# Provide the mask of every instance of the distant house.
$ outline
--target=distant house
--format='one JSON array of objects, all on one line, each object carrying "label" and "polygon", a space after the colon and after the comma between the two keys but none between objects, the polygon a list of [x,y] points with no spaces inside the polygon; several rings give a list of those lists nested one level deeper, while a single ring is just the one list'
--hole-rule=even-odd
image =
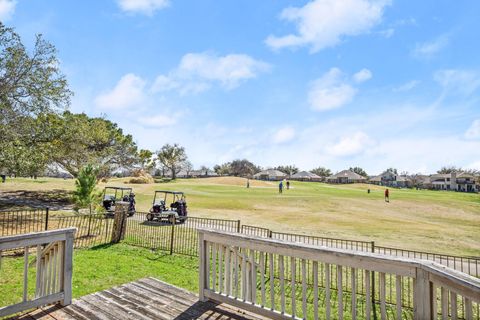
[{"label": "distant house", "polygon": [[253,175],[253,178],[258,180],[262,180],[279,181],[284,179],[287,178],[287,174],[284,173],[278,170],[272,169],[268,169],[263,171],[256,173],[258,174]]},{"label": "distant house", "polygon": [[215,177],[219,175],[214,171],[209,169],[201,170],[191,170],[187,171],[183,169],[175,175],[179,178],[196,178]]},{"label": "distant house", "polygon": [[381,174],[370,179],[369,178],[369,183],[384,186],[403,188],[410,187],[412,186],[412,180],[408,177],[404,175],[398,175],[390,171],[386,171]]},{"label": "distant house", "polygon": [[447,190],[465,192],[471,192],[480,191],[480,186],[475,175],[463,172],[456,173],[454,172],[447,174],[434,174],[429,177],[423,183],[423,187],[430,189],[437,190]]},{"label": "distant house", "polygon": [[367,178],[360,175],[350,170],[344,170],[339,172],[334,175],[327,177],[326,180],[329,183],[336,183],[340,184],[353,183],[363,183],[367,181]]},{"label": "distant house", "polygon": [[313,173],[306,171],[302,171],[292,175],[290,178],[290,180],[302,181],[322,181],[322,177],[319,176]]}]

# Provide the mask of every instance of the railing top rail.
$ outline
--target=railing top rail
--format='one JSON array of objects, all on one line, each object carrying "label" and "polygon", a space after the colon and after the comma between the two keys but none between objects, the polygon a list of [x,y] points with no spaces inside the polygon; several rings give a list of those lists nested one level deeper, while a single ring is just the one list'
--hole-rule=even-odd
[{"label": "railing top rail", "polygon": [[303,259],[318,260],[324,262],[345,266],[405,276],[416,278],[416,269],[419,268],[428,272],[431,276],[431,281],[435,281],[462,291],[476,301],[480,301],[480,279],[468,275],[432,261],[387,255],[377,253],[363,252],[355,252],[348,250],[281,240],[219,231],[211,229],[199,228],[198,232],[203,235],[203,239],[207,241],[217,242],[228,245],[253,248],[260,251],[294,257]]},{"label": "railing top rail", "polygon": [[5,250],[27,246],[42,244],[50,242],[57,241],[65,240],[69,234],[70,235],[73,236],[77,229],[78,228],[64,228],[66,229],[61,229],[46,231],[28,233],[8,236],[0,237],[0,251]]}]

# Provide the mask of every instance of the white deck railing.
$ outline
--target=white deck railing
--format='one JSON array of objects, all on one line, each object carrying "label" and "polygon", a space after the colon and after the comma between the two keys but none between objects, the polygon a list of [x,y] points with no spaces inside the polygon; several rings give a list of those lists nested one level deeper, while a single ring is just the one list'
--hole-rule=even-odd
[{"label": "white deck railing", "polygon": [[200,299],[227,303],[273,319],[377,319],[406,319],[411,318],[420,320],[431,319],[479,319],[480,279],[475,278],[433,262],[358,252],[349,251],[222,232],[212,230],[200,229],[199,234],[200,265],[199,274]]},{"label": "white deck railing", "polygon": [[[4,237],[0,237],[0,260],[2,251],[14,249],[24,249],[23,286],[23,295],[22,302],[12,305],[0,307],[0,318],[9,315],[30,309],[45,305],[59,302],[63,305],[71,304],[72,295],[72,261],[74,236],[76,229],[73,228],[25,234]],[[29,286],[28,281],[29,268],[35,267],[36,271],[35,292],[33,299],[29,297],[28,290]],[[31,251],[35,251],[33,260],[29,258]]]}]

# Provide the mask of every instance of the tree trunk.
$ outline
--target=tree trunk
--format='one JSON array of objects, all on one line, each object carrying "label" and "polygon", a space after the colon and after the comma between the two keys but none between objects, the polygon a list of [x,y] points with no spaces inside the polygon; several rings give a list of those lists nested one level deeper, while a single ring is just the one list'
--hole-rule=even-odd
[{"label": "tree trunk", "polygon": [[172,180],[175,180],[176,178],[176,168],[174,165],[171,169],[172,173]]}]

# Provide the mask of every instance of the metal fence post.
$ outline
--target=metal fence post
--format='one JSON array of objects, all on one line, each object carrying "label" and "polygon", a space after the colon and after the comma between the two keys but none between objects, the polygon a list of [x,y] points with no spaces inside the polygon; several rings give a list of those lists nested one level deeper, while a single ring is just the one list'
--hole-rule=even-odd
[{"label": "metal fence post", "polygon": [[171,233],[170,246],[170,255],[172,255],[174,250],[174,244],[175,230],[175,226],[176,222],[175,215],[170,215],[169,220],[171,219],[172,223]]},{"label": "metal fence post", "polygon": [[49,209],[47,206],[46,210],[45,225],[45,229],[43,230],[48,231],[49,214]]}]

